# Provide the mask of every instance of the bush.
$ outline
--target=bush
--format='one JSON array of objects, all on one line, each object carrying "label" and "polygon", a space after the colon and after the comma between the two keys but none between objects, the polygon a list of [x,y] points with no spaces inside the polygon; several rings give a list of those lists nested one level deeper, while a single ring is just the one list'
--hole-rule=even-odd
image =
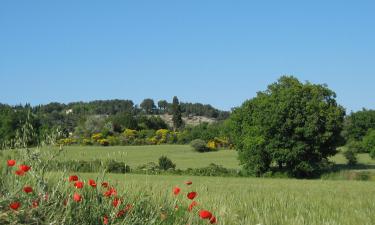
[{"label": "bush", "polygon": [[176,165],[167,157],[165,156],[161,156],[159,159],[158,164],[160,169],[162,170],[175,169]]},{"label": "bush", "polygon": [[130,172],[130,167],[123,162],[118,162],[114,160],[110,160],[105,163],[105,167],[109,173],[125,173]]},{"label": "bush", "polygon": [[190,144],[193,148],[196,151],[201,152],[205,152],[209,151],[209,147],[208,149],[206,142],[200,139],[197,139],[193,140]]},{"label": "bush", "polygon": [[347,164],[351,166],[352,166],[357,164],[357,153],[352,150],[349,149],[343,153],[345,158],[347,159]]}]

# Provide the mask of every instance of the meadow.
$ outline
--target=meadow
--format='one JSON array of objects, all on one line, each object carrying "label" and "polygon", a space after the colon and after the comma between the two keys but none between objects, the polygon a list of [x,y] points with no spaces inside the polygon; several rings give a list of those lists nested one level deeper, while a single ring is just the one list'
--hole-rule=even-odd
[{"label": "meadow", "polygon": [[[241,169],[237,157],[237,153],[235,150],[223,149],[216,151],[201,153],[193,151],[189,145],[156,145],[134,146],[110,146],[106,147],[98,146],[72,146],[65,146],[63,152],[56,159],[61,161],[72,160],[83,160],[90,161],[98,159],[99,160],[106,160],[115,159],[113,160],[124,162],[132,168],[151,162],[157,162],[160,156],[164,155],[171,159],[176,164],[176,168],[180,169],[193,168],[198,168],[208,166],[211,162],[226,168],[237,169]],[[375,160],[371,158],[368,154],[360,153],[358,156],[358,162],[360,165],[375,166]],[[336,164],[342,165],[346,164],[346,158],[340,153],[339,153],[329,159]],[[45,147],[40,149],[44,153],[51,151],[58,151],[58,147]],[[14,155],[12,151],[5,151],[3,157]]]},{"label": "meadow", "polygon": [[[195,198],[200,207],[214,212],[219,224],[269,225],[278,224],[282,225],[323,224],[375,224],[375,202],[373,198],[375,194],[375,187],[373,181],[329,180],[316,179],[312,180],[284,179],[273,178],[223,177],[160,175],[124,174],[105,174],[105,180],[112,184],[115,184],[119,193],[124,192],[128,199],[138,199],[139,192],[151,199],[150,203],[155,205],[152,210],[159,204],[161,208],[164,203],[172,205],[177,201],[178,210],[186,211],[187,207],[185,193],[175,197],[172,193],[174,187],[180,187],[183,193],[190,191],[196,191],[199,195]],[[166,155],[182,169],[202,167],[206,166],[212,162],[228,168],[240,168],[236,156],[236,151],[223,149],[215,152],[203,153],[194,152],[189,145],[158,145],[156,146],[121,146],[109,147],[87,146],[67,146],[57,159],[62,161],[67,160],[100,160],[113,159],[125,162],[133,167],[149,162],[156,162],[161,155]],[[52,181],[62,176],[78,175],[84,182],[91,178],[96,179],[102,175],[97,173],[83,173],[69,172],[64,174],[60,172],[49,172],[48,177]],[[375,163],[367,154],[360,154],[358,158],[360,165],[365,165],[371,168]],[[343,165],[347,162],[342,155],[338,154],[330,159],[339,165]],[[5,158],[16,157],[15,151],[4,151],[0,156],[4,162]],[[42,153],[53,152],[59,148],[46,147],[41,149]],[[190,224],[206,224],[205,221],[195,219]],[[193,181],[192,186],[185,186],[184,181]],[[164,221],[164,224],[180,224],[175,221],[171,222]]]},{"label": "meadow", "polygon": [[[268,225],[278,224],[293,225],[314,224],[318,225],[329,224],[369,224],[375,224],[375,202],[373,198],[375,194],[374,182],[346,181],[300,180],[290,179],[243,178],[203,177],[161,175],[107,174],[108,181],[116,183],[124,190],[145,190],[157,199],[166,194],[171,193],[174,186],[178,186],[187,189],[183,184],[187,179],[193,181],[193,185],[189,189],[198,192],[196,200],[203,207],[216,213],[219,224],[242,224],[246,225],[257,224]],[[92,177],[96,174],[79,174],[86,177]],[[186,208],[185,204],[178,207]]]}]

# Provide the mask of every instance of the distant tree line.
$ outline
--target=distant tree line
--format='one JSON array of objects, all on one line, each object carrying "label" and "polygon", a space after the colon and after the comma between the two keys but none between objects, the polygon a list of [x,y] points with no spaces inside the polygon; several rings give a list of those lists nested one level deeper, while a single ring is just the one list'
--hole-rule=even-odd
[{"label": "distant tree line", "polygon": [[[73,135],[80,135],[84,137],[89,137],[95,133],[102,133],[110,135],[116,133],[122,133],[125,129],[140,130],[174,129],[175,131],[183,129],[184,124],[181,117],[195,115],[204,116],[216,119],[218,121],[228,118],[229,112],[218,110],[209,105],[205,105],[198,103],[180,103],[177,97],[174,97],[172,104],[164,100],[160,100],[157,107],[152,99],[147,99],[143,100],[140,106],[136,105],[130,100],[100,100],[88,102],[75,102],[66,104],[54,102],[45,105],[31,106],[29,104],[12,106],[5,104],[0,104],[0,145],[15,138],[17,132],[25,122],[28,114],[30,116],[29,121],[36,133],[35,142],[37,142],[38,137],[42,137],[56,129],[61,129],[63,137],[69,137]],[[164,120],[158,116],[162,114],[169,114],[173,116],[173,127],[169,127]],[[185,105],[194,106],[194,108],[186,108]]]}]

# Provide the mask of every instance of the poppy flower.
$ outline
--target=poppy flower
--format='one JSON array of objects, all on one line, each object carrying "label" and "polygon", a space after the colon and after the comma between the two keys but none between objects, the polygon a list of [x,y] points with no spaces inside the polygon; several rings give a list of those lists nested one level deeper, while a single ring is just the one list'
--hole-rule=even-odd
[{"label": "poppy flower", "polygon": [[89,185],[93,187],[96,187],[97,185],[95,181],[91,179],[89,179]]},{"label": "poppy flower", "polygon": [[14,210],[18,210],[18,209],[21,205],[21,203],[19,202],[14,202],[10,204],[9,207]]},{"label": "poppy flower", "polygon": [[111,188],[103,194],[105,195],[103,196],[110,197],[112,195],[116,196],[117,195],[117,191],[113,188]]},{"label": "poppy flower", "polygon": [[22,170],[17,170],[16,169],[15,174],[19,176],[22,176],[26,173]]},{"label": "poppy flower", "polygon": [[198,205],[199,204],[195,201],[192,201],[188,208],[188,211],[192,211],[193,207]]},{"label": "poppy flower", "polygon": [[121,217],[132,208],[132,205],[131,204],[127,204],[125,208],[119,211],[116,215],[117,218]]},{"label": "poppy flower", "polygon": [[7,160],[7,165],[10,167],[14,166],[16,163],[16,161],[11,159],[12,160]]},{"label": "poppy flower", "polygon": [[192,183],[192,181],[186,181],[185,184],[187,185],[191,185]]},{"label": "poppy flower", "polygon": [[108,217],[105,215],[103,218],[103,224],[106,224],[104,225],[108,224]]},{"label": "poppy flower", "polygon": [[101,186],[102,184],[102,187],[107,188],[108,188],[109,185],[108,182],[102,182]]},{"label": "poppy flower", "polygon": [[217,223],[216,217],[214,216],[212,216],[210,220],[210,224],[214,224]]},{"label": "poppy flower", "polygon": [[74,193],[73,198],[74,201],[79,202],[82,200],[82,196],[77,193]]},{"label": "poppy flower", "polygon": [[27,172],[32,168],[26,165],[23,164],[19,166],[19,169],[25,172]]},{"label": "poppy flower", "polygon": [[69,176],[69,182],[76,181],[78,181],[78,176],[74,175],[70,175],[72,176]]},{"label": "poppy flower", "polygon": [[33,191],[32,187],[28,186],[25,186],[23,189],[24,192],[27,193],[31,193]]},{"label": "poppy flower", "polygon": [[74,184],[74,186],[78,189],[82,189],[84,184],[82,181],[76,181]]},{"label": "poppy flower", "polygon": [[112,203],[113,206],[116,207],[121,203],[121,200],[120,199],[116,197],[116,199],[115,197]]},{"label": "poppy flower", "polygon": [[187,198],[191,200],[194,199],[197,195],[197,193],[195,192],[191,192],[187,194]]},{"label": "poppy flower", "polygon": [[32,200],[32,208],[37,208],[39,205],[39,201],[38,200],[34,200],[33,202]]},{"label": "poppy flower", "polygon": [[173,190],[174,195],[178,195],[180,193],[181,189],[178,187],[174,187]]},{"label": "poppy flower", "polygon": [[199,212],[199,216],[203,219],[211,219],[212,217],[212,213],[206,210],[200,210]]},{"label": "poppy flower", "polygon": [[66,206],[67,206],[68,202],[68,199],[66,199],[63,201],[63,205]]}]

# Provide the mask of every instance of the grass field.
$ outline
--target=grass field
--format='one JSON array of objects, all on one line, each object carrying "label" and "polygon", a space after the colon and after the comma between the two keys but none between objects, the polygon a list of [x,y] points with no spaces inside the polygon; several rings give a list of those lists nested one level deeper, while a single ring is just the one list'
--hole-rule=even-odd
[{"label": "grass field", "polygon": [[[375,193],[374,182],[305,180],[283,179],[231,178],[211,177],[159,176],[127,174],[109,174],[107,176],[110,182],[118,183],[119,187],[128,190],[147,190],[156,198],[170,192],[175,185],[186,188],[183,182],[187,180],[193,180],[193,185],[190,189],[198,192],[197,200],[202,208],[211,210],[218,216],[219,224],[240,224],[249,225],[253,224],[288,225],[314,224],[318,225],[329,224],[357,224],[366,225],[375,224],[375,203],[374,199]],[[91,177],[96,174],[81,174],[82,176]],[[179,207],[186,207],[184,204]]]},{"label": "grass field", "polygon": [[[124,190],[131,195],[133,189],[135,193],[141,190],[147,193],[158,202],[162,201],[160,196],[171,193],[173,187],[177,185],[187,190],[184,181],[189,180],[194,181],[190,189],[198,192],[197,200],[202,208],[210,210],[218,217],[219,224],[252,225],[250,224],[275,225],[330,224],[334,225],[339,224],[347,225],[352,224],[375,224],[375,187],[374,182],[360,181],[346,181],[279,179],[219,177],[204,177],[165,175],[110,174],[106,174],[106,179],[118,187],[119,191]],[[221,150],[217,152],[203,153],[198,153],[191,150],[190,146],[178,145],[160,145],[158,146],[136,146],[98,147],[92,146],[86,147],[74,146],[66,147],[64,153],[59,156],[58,160],[76,160],[112,159],[123,161],[134,167],[152,161],[156,162],[161,155],[166,155],[176,163],[178,168],[199,167],[207,166],[211,162],[222,165],[228,168],[239,168],[235,150]],[[366,154],[359,154],[359,163],[365,165],[375,165],[375,161]],[[331,159],[338,164],[345,164],[347,160],[339,153]],[[99,176],[98,174],[78,173],[86,179]],[[3,158],[15,151],[2,152]],[[178,205],[182,210],[186,205]],[[42,152],[52,151],[46,148]],[[53,177],[58,177],[56,173],[52,173]]]},{"label": "grass field", "polygon": [[[112,146],[108,147],[94,146],[70,146],[64,147],[63,153],[58,158],[58,160],[86,160],[88,161],[97,159],[102,160],[113,159],[124,162],[132,168],[150,162],[157,162],[159,157],[162,155],[169,157],[176,165],[180,169],[205,167],[212,163],[218,164],[228,168],[232,168],[239,169],[240,167],[237,157],[237,152],[234,150],[225,150],[225,149],[214,152],[202,153],[194,152],[189,145],[149,145],[147,146]],[[365,165],[375,165],[375,160],[371,159],[368,154],[358,154],[358,163]],[[346,160],[343,155],[339,153],[330,159],[337,164],[346,164]],[[43,152],[51,150],[51,148],[44,148]],[[5,152],[4,155],[13,153],[10,152]]]}]

